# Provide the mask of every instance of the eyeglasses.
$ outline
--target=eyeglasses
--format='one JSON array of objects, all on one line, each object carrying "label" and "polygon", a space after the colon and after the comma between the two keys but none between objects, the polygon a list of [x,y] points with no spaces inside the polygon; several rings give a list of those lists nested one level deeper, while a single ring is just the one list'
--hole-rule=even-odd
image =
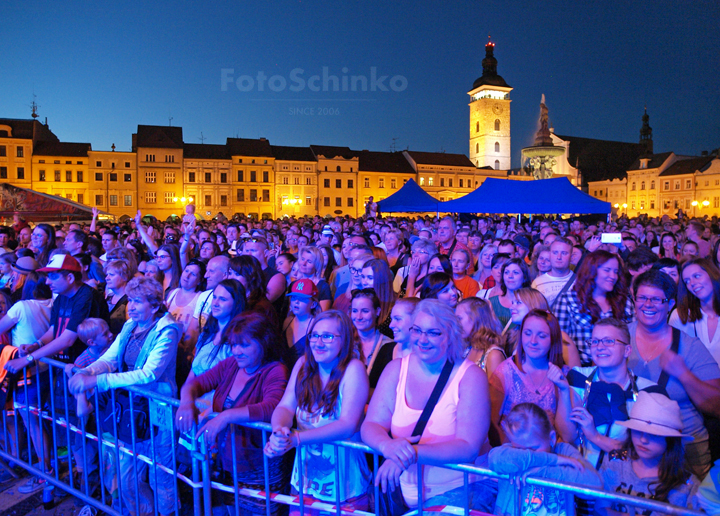
[{"label": "eyeglasses", "polygon": [[627,343],[618,339],[603,338],[605,339],[588,339],[585,341],[588,346],[592,348],[596,348],[601,344],[606,348],[613,347],[617,345],[627,345]]},{"label": "eyeglasses", "polygon": [[410,328],[410,332],[418,338],[424,335],[430,340],[435,340],[441,337],[443,334],[441,331],[433,329],[425,331],[421,330],[418,326],[414,326]]},{"label": "eyeglasses", "polygon": [[640,305],[644,305],[648,306],[653,305],[661,305],[670,300],[669,298],[665,298],[653,297],[649,298],[645,296],[636,296],[636,302]]},{"label": "eyeglasses", "polygon": [[350,267],[349,269],[352,275],[357,275],[361,274],[362,269],[360,268]]},{"label": "eyeglasses", "polygon": [[326,344],[332,343],[335,338],[339,338],[341,336],[336,334],[326,333],[321,334],[314,332],[307,335],[308,340],[311,342],[315,342],[319,339]]},{"label": "eyeglasses", "polygon": [[164,255],[157,254],[156,257],[156,259],[161,259],[170,258],[170,255],[168,254],[162,254]]}]

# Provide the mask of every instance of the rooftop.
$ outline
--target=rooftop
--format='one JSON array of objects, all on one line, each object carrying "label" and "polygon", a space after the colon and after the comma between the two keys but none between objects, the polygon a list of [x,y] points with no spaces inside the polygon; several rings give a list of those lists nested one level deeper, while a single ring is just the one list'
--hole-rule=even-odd
[{"label": "rooftop", "polygon": [[328,146],[312,145],[309,147],[317,158],[323,157],[326,159],[332,159],[338,157],[345,159],[352,159],[357,157],[359,153],[350,149],[349,147]]},{"label": "rooftop", "polygon": [[431,165],[439,165],[459,167],[470,167],[475,168],[475,165],[470,161],[468,157],[462,154],[457,154],[433,152],[409,151],[403,151],[411,157],[416,164]]},{"label": "rooftop", "polygon": [[271,147],[268,140],[264,138],[256,139],[232,138],[227,138],[227,145],[228,153],[232,156],[252,156],[273,157]]},{"label": "rooftop", "polygon": [[0,118],[0,125],[5,125],[11,127],[11,134],[7,136],[0,136],[0,138],[9,137],[21,139],[34,139],[37,141],[59,141],[56,135],[50,131],[49,127],[36,120],[28,119],[22,119]]},{"label": "rooftop", "polygon": [[271,148],[272,153],[276,160],[291,161],[304,161],[313,162],[317,160],[310,147],[277,146],[272,145]]},{"label": "rooftop", "polygon": [[88,153],[91,149],[91,143],[52,142],[40,142],[33,148],[33,154],[37,156],[51,156],[74,157],[88,157]]},{"label": "rooftop", "polygon": [[692,174],[705,168],[715,157],[713,156],[704,156],[702,157],[696,157],[678,160],[665,170],[658,175],[661,177],[683,175]]},{"label": "rooftop", "polygon": [[560,139],[570,142],[567,158],[569,165],[578,168],[582,176],[583,186],[590,182],[625,178],[629,168],[645,151],[645,146],[638,143],[632,143],[611,141],[569,136],[555,135]]},{"label": "rooftop", "polygon": [[184,144],[184,150],[183,155],[185,159],[205,159],[228,160],[232,158],[227,151],[227,145],[209,144]]},{"label": "rooftop", "polygon": [[184,144],[183,139],[182,127],[162,126],[138,125],[137,133],[133,137],[133,145],[134,149],[141,148],[169,148],[182,149]]}]

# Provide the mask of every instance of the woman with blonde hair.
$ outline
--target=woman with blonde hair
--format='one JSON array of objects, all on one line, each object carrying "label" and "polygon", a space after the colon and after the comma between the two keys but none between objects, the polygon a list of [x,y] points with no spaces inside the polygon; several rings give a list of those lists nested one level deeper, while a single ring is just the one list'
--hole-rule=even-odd
[{"label": "woman with blonde hair", "polygon": [[318,287],[318,301],[322,310],[325,311],[329,309],[332,303],[332,295],[330,287],[328,283],[322,276],[324,261],[322,252],[318,247],[312,246],[304,246],[298,253],[298,259],[297,263],[299,279],[309,279]]},{"label": "woman with blonde hair", "polygon": [[487,301],[477,298],[468,298],[460,302],[455,310],[455,314],[458,318],[467,347],[465,353],[466,358],[475,363],[490,377],[496,368],[506,357],[502,344],[500,323],[492,310],[491,306]]}]

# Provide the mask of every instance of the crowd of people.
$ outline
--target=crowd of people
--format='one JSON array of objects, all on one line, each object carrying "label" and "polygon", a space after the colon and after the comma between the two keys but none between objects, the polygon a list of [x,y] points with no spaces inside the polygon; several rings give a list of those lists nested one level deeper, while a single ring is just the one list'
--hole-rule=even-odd
[{"label": "crowd of people", "polygon": [[[617,514],[629,511],[622,503],[580,498],[563,491],[472,476],[466,491],[463,473],[440,467],[448,463],[472,463],[512,476],[526,473],[720,514],[720,406],[720,226],[716,219],[624,218],[610,222],[548,217],[362,217],[198,221],[191,205],[183,217],[163,222],[141,215],[120,224],[93,220],[90,224],[30,225],[17,216],[12,225],[0,226],[0,356],[8,412],[14,403],[50,403],[50,375],[42,357],[64,361],[73,416],[93,431],[113,431],[123,443],[135,439],[139,452],[172,469],[175,445],[202,438],[217,453],[216,478],[263,490],[266,474],[273,492],[295,493],[333,504],[339,496],[346,508],[374,511],[373,485],[380,486],[382,516],[399,515],[419,505],[462,505],[501,516],[513,515],[520,488],[521,515]],[[77,468],[89,494],[105,489],[134,515],[171,514],[177,505],[175,478],[162,470],[148,474],[146,463],[125,454],[102,475],[104,486],[97,485],[97,456],[79,436],[71,445]],[[135,385],[180,400],[174,414],[153,403],[135,401],[135,410],[148,417],[114,422],[115,428],[93,429],[96,410],[106,419],[109,391]],[[31,411],[18,412],[44,472],[53,473],[52,433]],[[331,441],[359,439],[383,457],[376,471],[359,448],[332,447]],[[264,500],[239,497],[242,514],[264,514]],[[232,424],[269,421],[273,431],[264,445],[260,431]],[[233,515],[236,497],[218,493],[212,505]],[[18,490],[29,493],[46,485],[41,477],[30,477]],[[17,454],[18,437],[8,423],[6,448]],[[619,243],[605,243],[607,233],[620,234]],[[286,506],[272,504],[272,514],[287,512]],[[417,463],[423,463],[421,491]],[[117,488],[138,484],[138,492]]]}]

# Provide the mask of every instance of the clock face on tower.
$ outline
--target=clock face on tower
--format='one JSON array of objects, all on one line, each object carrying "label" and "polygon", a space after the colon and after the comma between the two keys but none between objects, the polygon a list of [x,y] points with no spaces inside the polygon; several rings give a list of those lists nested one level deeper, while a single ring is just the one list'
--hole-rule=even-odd
[{"label": "clock face on tower", "polygon": [[503,111],[503,107],[499,104],[495,104],[492,109],[493,109],[493,112],[498,115],[502,113]]}]

